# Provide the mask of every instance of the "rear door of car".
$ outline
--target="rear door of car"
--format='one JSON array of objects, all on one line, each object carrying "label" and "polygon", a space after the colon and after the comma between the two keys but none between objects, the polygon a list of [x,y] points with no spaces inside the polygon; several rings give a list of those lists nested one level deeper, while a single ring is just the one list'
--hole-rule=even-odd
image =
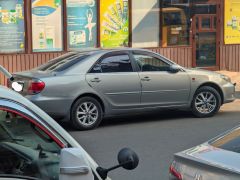
[{"label": "rear door of car", "polygon": [[135,68],[133,64],[128,51],[116,51],[108,53],[101,57],[98,61],[86,75],[86,79],[90,86],[103,98],[111,105],[112,109],[119,109],[132,108],[136,107],[140,105],[141,89],[141,85],[138,73]]},{"label": "rear door of car", "polygon": [[141,101],[142,106],[173,106],[187,104],[189,100],[190,88],[190,80],[188,75],[185,71],[181,71],[174,73],[170,71],[171,63],[165,60],[159,56],[155,54],[150,52],[138,51],[133,51],[132,54],[134,59],[136,63],[139,67],[139,74],[141,81],[142,90]]}]

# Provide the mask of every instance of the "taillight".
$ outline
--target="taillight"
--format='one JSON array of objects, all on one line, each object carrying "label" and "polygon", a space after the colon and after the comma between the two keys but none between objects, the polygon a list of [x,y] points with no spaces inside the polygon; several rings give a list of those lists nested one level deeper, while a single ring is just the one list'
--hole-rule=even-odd
[{"label": "taillight", "polygon": [[29,82],[28,90],[28,94],[31,94],[32,95],[40,93],[45,87],[45,83],[43,81],[39,80],[33,81],[35,80]]},{"label": "taillight", "polygon": [[177,179],[175,180],[182,180],[182,176],[181,173],[178,172],[175,168],[173,164],[172,164],[169,169],[169,173],[175,178]]}]

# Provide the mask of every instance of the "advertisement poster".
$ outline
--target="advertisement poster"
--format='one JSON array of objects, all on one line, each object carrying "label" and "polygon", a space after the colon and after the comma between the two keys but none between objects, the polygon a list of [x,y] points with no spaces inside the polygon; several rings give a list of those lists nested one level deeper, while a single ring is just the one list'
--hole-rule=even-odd
[{"label": "advertisement poster", "polygon": [[68,48],[70,49],[74,49],[92,47],[96,47],[97,43],[97,11],[96,0],[67,0],[67,20],[68,42]]},{"label": "advertisement poster", "polygon": [[33,51],[36,52],[62,51],[63,47],[62,32],[62,0],[32,0],[32,35]]},{"label": "advertisement poster", "polygon": [[23,0],[7,0],[9,1],[4,0],[0,0],[0,41],[1,39],[0,48],[0,53],[22,52],[24,51],[25,38],[24,17],[24,7]]},{"label": "advertisement poster", "polygon": [[118,47],[123,47],[128,46],[129,40],[129,6],[128,8],[129,3],[128,0],[101,0],[100,9],[100,35],[101,47],[105,48]]},{"label": "advertisement poster", "polygon": [[224,38],[225,44],[240,44],[240,5],[239,0],[225,0],[225,16]]}]

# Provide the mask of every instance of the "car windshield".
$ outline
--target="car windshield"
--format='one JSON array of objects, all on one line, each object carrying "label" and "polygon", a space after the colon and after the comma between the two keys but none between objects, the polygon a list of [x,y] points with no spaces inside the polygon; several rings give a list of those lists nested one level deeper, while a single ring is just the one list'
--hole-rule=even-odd
[{"label": "car windshield", "polygon": [[37,68],[36,70],[41,71],[55,71],[57,72],[65,70],[77,63],[85,59],[89,56],[90,55],[88,55],[84,53],[78,53],[72,52],[63,55],[52,60],[51,60],[45,64],[42,65]]},{"label": "car windshield", "polygon": [[56,153],[60,153],[60,149],[56,143],[50,139],[51,138],[42,131],[42,130],[35,126],[27,120],[22,117],[12,113],[2,110],[0,110],[0,144],[3,142],[9,142],[21,145],[21,146],[28,147],[32,149],[37,149],[41,146],[42,149],[46,151]]},{"label": "car windshield", "polygon": [[226,135],[211,142],[210,141],[210,145],[211,145],[218,148],[234,152],[239,153],[240,153],[240,127],[236,129],[227,134]]}]

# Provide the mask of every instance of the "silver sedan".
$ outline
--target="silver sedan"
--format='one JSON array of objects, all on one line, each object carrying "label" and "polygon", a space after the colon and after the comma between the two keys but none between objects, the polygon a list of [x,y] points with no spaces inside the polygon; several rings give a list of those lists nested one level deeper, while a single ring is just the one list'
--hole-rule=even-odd
[{"label": "silver sedan", "polygon": [[163,108],[187,109],[193,112],[196,117],[208,117],[212,116],[218,112],[222,104],[234,101],[235,86],[228,77],[217,73],[198,69],[187,69],[180,66],[159,54],[147,50],[133,49],[117,49],[115,50],[97,50],[81,52],[71,52],[52,60],[45,64],[35,69],[29,71],[16,73],[13,78],[24,86],[22,94],[53,117],[71,122],[75,128],[82,130],[93,129],[99,125],[103,117],[113,116],[133,113],[144,112],[148,110]]},{"label": "silver sedan", "polygon": [[173,163],[170,167],[170,180],[240,180],[240,154],[239,156],[240,150],[240,126],[233,129],[207,142],[203,144],[182,152],[175,154]]}]

